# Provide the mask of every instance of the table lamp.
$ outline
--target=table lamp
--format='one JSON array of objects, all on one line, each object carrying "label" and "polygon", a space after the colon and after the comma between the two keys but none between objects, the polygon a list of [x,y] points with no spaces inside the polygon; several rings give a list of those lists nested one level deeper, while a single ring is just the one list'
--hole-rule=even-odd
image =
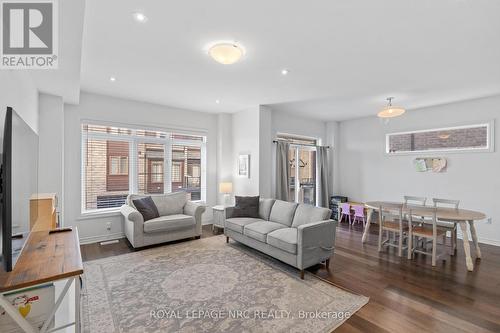
[{"label": "table lamp", "polygon": [[224,194],[224,205],[226,206],[230,206],[231,204],[230,199],[230,195],[232,192],[232,183],[230,182],[221,182],[219,185],[219,192]]}]

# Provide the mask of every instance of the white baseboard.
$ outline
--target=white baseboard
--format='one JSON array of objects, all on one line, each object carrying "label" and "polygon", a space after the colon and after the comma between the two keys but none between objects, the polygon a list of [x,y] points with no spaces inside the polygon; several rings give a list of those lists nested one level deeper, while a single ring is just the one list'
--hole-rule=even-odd
[{"label": "white baseboard", "polygon": [[80,244],[89,244],[118,239],[125,238],[125,236],[123,232],[118,232],[120,233],[115,233],[103,235],[94,236],[86,237],[81,237],[80,240]]}]

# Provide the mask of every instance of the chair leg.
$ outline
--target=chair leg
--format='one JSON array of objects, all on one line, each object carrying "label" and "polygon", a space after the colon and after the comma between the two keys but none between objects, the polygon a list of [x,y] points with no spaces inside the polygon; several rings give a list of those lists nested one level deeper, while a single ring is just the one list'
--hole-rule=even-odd
[{"label": "chair leg", "polygon": [[432,243],[432,265],[433,267],[436,266],[436,262],[437,244],[437,237],[434,237]]},{"label": "chair leg", "polygon": [[378,247],[378,251],[381,252],[382,250],[382,237],[383,231],[382,226],[383,225],[379,224],[379,232]]},{"label": "chair leg", "polygon": [[229,243],[229,237],[226,236],[226,243]]},{"label": "chair leg", "polygon": [[407,255],[407,259],[410,260],[412,259],[413,247],[413,236],[410,234],[408,237],[408,246]]},{"label": "chair leg", "polygon": [[304,272],[303,268],[300,272],[300,277],[303,281],[304,277]]},{"label": "chair leg", "polygon": [[403,238],[403,233],[401,230],[399,233],[399,237],[398,252],[398,256],[401,257],[402,257]]},{"label": "chair leg", "polygon": [[326,259],[326,260],[325,264],[327,269],[329,268],[330,262],[330,258]]}]

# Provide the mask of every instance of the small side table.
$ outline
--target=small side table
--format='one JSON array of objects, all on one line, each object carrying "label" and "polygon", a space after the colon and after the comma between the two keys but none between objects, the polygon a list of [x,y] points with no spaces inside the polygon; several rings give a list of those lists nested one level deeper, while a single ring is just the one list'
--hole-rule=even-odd
[{"label": "small side table", "polygon": [[225,208],[227,208],[223,205],[219,205],[212,207],[213,211],[213,224],[212,231],[215,231],[215,227],[224,229],[225,217]]}]

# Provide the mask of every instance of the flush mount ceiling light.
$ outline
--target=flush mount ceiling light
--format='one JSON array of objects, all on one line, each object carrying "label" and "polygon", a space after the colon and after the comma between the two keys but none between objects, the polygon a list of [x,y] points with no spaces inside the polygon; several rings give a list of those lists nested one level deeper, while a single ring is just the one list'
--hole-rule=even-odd
[{"label": "flush mount ceiling light", "polygon": [[217,104],[220,104],[220,100],[216,99],[218,100],[215,100],[216,105]]},{"label": "flush mount ceiling light", "polygon": [[208,53],[213,59],[219,63],[226,65],[233,64],[239,61],[243,56],[245,52],[243,47],[235,42],[217,42],[208,48]]},{"label": "flush mount ceiling light", "polygon": [[139,22],[143,23],[147,21],[147,18],[144,13],[138,12],[134,12],[133,14],[133,18],[138,22]]},{"label": "flush mount ceiling light", "polygon": [[108,79],[112,82],[115,82],[116,81],[116,77],[112,76]]},{"label": "flush mount ceiling light", "polygon": [[388,97],[387,99],[388,103],[386,107],[377,114],[379,118],[391,118],[399,116],[405,113],[405,109],[401,107],[393,106],[391,101],[395,98],[393,97]]},{"label": "flush mount ceiling light", "polygon": [[285,76],[289,74],[289,70],[285,68],[286,69],[282,69],[281,72],[282,75]]}]

